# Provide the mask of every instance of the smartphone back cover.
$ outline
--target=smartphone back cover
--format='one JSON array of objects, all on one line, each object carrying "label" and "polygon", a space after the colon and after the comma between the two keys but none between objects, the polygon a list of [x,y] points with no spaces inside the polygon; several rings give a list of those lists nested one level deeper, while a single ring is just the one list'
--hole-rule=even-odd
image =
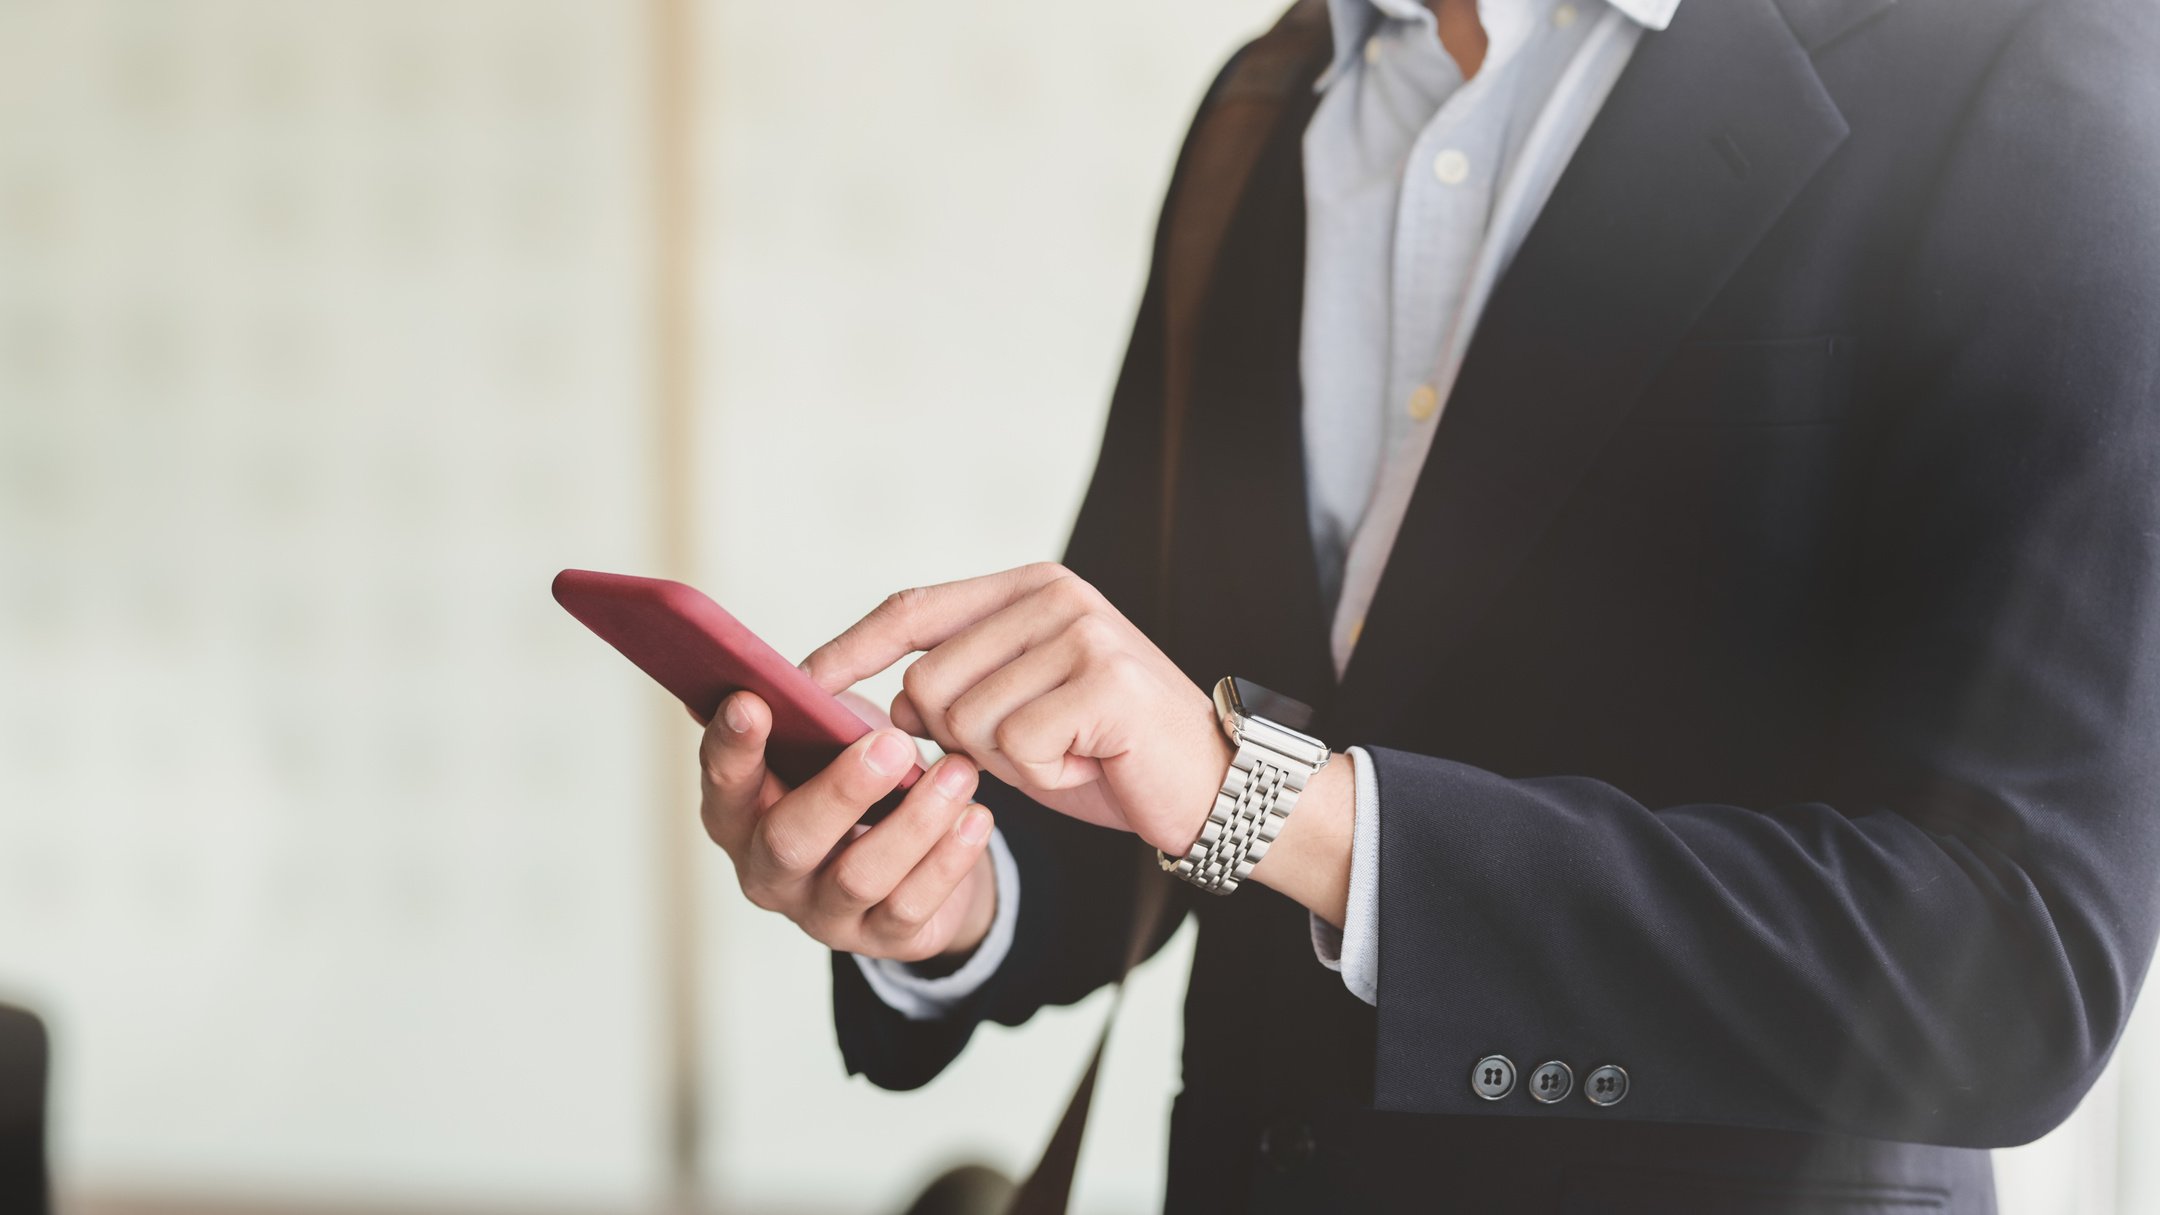
[{"label": "smartphone back cover", "polygon": [[[789,784],[799,784],[822,769],[836,754],[871,729],[857,715],[703,593],[681,582],[568,568],[553,581],[553,596],[566,610],[672,693],[704,724],[728,694],[747,687],[770,705],[775,723],[768,743],[768,766]],[[904,789],[920,774],[919,766],[902,779]]]}]

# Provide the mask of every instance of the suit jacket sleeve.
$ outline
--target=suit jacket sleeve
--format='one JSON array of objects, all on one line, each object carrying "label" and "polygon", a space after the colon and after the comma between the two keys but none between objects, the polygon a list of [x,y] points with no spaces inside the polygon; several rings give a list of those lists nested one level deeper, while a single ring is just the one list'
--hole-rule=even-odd
[{"label": "suit jacket sleeve", "polygon": [[[2160,335],[2160,175],[2152,116],[2160,113],[2160,15],[2148,5],[2037,5],[1969,109],[1902,281],[1901,389],[1864,492],[1870,593],[1856,631],[1863,656],[1816,805],[1650,805],[1588,777],[1513,778],[1428,756],[1374,749],[1382,806],[1378,1105],[1397,1111],[1739,1124],[1967,1146],[2015,1145],[2063,1120],[2108,1060],[2150,959],[2160,916]],[[1620,1105],[1479,1100],[1469,1086],[1472,1059],[1504,1052],[1527,1072],[1545,1059],[1626,1067],[1633,1083]]]}]

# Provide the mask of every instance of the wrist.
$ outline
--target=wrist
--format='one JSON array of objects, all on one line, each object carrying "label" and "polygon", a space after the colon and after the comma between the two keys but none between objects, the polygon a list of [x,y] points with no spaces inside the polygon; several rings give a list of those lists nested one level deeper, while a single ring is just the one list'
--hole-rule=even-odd
[{"label": "wrist", "polygon": [[1190,793],[1180,793],[1176,803],[1179,813],[1151,832],[1142,833],[1142,841],[1172,857],[1185,857],[1202,835],[1213,812],[1216,797],[1225,782],[1236,757],[1236,749],[1219,730],[1210,730],[1210,736],[1214,742],[1209,763],[1199,768]]},{"label": "wrist", "polygon": [[1308,786],[1329,764],[1331,754],[1323,742],[1303,732],[1315,717],[1311,707],[1240,677],[1225,677],[1217,682],[1211,695],[1224,736],[1234,749],[1205,822],[1179,857],[1158,846],[1160,867],[1209,892],[1221,896],[1233,893],[1265,857]]},{"label": "wrist", "polygon": [[1338,754],[1310,780],[1294,811],[1283,822],[1281,831],[1265,856],[1253,869],[1251,877],[1295,901],[1339,928],[1346,916],[1355,824],[1355,762],[1348,754]]}]

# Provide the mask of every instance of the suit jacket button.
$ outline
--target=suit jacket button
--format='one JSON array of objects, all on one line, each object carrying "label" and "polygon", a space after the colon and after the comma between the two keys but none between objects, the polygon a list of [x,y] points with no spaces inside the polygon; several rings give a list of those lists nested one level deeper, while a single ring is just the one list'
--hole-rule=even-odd
[{"label": "suit jacket button", "polygon": [[1288,1173],[1301,1170],[1317,1152],[1317,1142],[1309,1126],[1300,1121],[1282,1120],[1271,1124],[1262,1130],[1259,1146],[1261,1155],[1277,1172]]},{"label": "suit jacket button", "polygon": [[1471,1083],[1474,1094],[1488,1101],[1502,1099],[1514,1090],[1516,1079],[1516,1068],[1510,1059],[1501,1054],[1491,1054],[1477,1061],[1471,1074]]},{"label": "suit jacket button", "polygon": [[1625,1098],[1629,1089],[1629,1078],[1627,1072],[1619,1066],[1607,1064],[1596,1068],[1585,1078],[1584,1087],[1585,1095],[1590,1102],[1601,1107],[1609,1107],[1617,1104]]},{"label": "suit jacket button", "polygon": [[1554,1060],[1543,1063],[1534,1070],[1528,1082],[1528,1090],[1533,1099],[1542,1104],[1554,1104],[1566,1098],[1572,1090],[1574,1082],[1572,1070],[1565,1062]]}]

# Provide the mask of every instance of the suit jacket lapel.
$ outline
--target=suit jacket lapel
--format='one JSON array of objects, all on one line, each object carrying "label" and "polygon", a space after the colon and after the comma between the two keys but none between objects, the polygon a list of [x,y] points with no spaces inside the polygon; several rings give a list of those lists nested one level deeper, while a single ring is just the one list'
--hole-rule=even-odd
[{"label": "suit jacket lapel", "polygon": [[1309,86],[1317,63],[1296,82],[1227,227],[1195,335],[1194,374],[1176,475],[1168,651],[1204,687],[1225,674],[1242,675],[1324,710],[1335,689],[1306,506],[1299,357],[1304,249],[1302,134],[1317,100]]},{"label": "suit jacket lapel", "polygon": [[1662,361],[1754,246],[1847,134],[1847,127],[1774,0],[1699,0],[1682,6],[1670,30],[1645,37],[1488,304],[1443,417],[1339,695],[1356,717],[1337,729],[1383,721],[1430,679],[1538,542]]}]

